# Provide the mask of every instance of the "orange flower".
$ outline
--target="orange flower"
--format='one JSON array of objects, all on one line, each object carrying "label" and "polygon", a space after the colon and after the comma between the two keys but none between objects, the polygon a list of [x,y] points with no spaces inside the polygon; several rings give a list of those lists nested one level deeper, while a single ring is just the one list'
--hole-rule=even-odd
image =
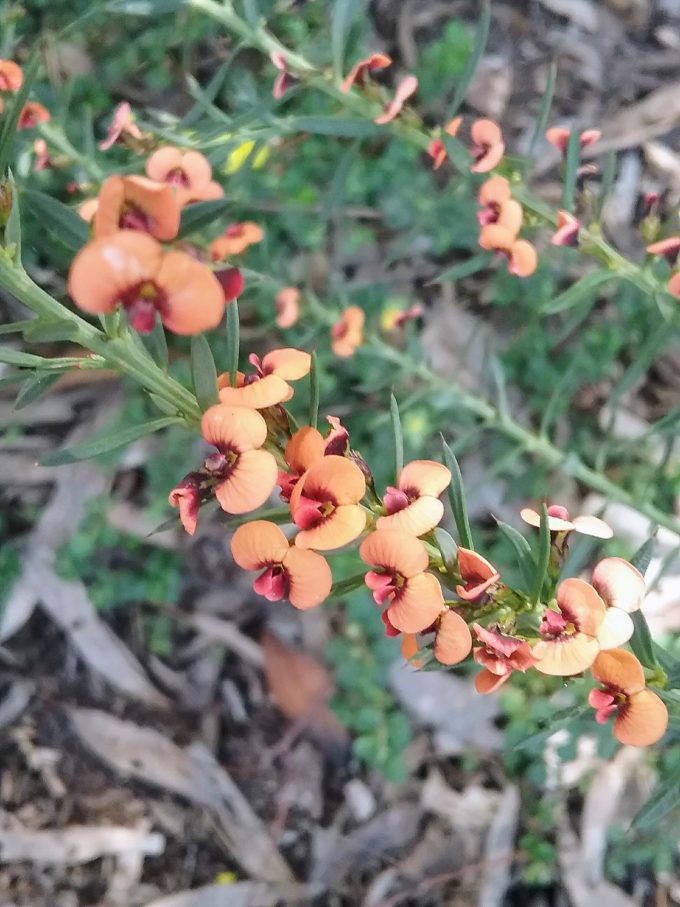
[{"label": "orange flower", "polygon": [[149,178],[160,183],[166,183],[174,188],[181,207],[194,202],[219,198],[225,195],[222,187],[212,179],[212,167],[204,155],[197,151],[191,150],[186,151],[172,146],[165,146],[154,152],[146,162],[146,173]]},{"label": "orange flower", "polygon": [[496,251],[505,255],[508,261],[508,269],[511,273],[521,277],[529,276],[536,270],[537,262],[537,254],[533,245],[524,239],[517,239],[511,230],[497,223],[492,223],[481,228],[479,243],[482,248]]},{"label": "orange flower", "polygon": [[463,583],[456,586],[456,593],[463,601],[475,601],[485,594],[489,588],[499,580],[500,574],[493,565],[482,556],[471,550],[459,546],[457,553],[458,569]]},{"label": "orange flower", "polygon": [[17,124],[17,129],[33,128],[41,123],[47,122],[51,119],[51,115],[48,109],[43,105],[37,102],[27,102],[22,109]]},{"label": "orange flower", "polygon": [[649,254],[656,255],[660,255],[664,257],[672,267],[676,264],[680,247],[680,236],[674,236],[658,241],[647,246],[646,250]]},{"label": "orange flower", "polygon": [[231,550],[235,562],[245,570],[265,570],[254,582],[254,591],[271,602],[287,598],[296,608],[307,609],[316,606],[329,596],[332,585],[332,574],[327,561],[319,554],[290,545],[282,530],[274,523],[262,520],[257,520],[238,527],[231,541]]},{"label": "orange flower", "polygon": [[375,53],[355,64],[351,71],[346,77],[341,84],[340,89],[343,93],[347,93],[355,85],[364,87],[371,73],[389,67],[392,63],[391,58],[385,54],[379,53]]},{"label": "orange flower", "polygon": [[279,72],[275,79],[272,90],[273,97],[278,101],[285,93],[285,92],[296,84],[297,79],[290,73],[285,55],[281,52],[277,51],[273,51],[270,55],[270,60]]},{"label": "orange flower", "polygon": [[[433,160],[433,170],[438,170],[447,158],[447,152],[445,144],[441,139],[433,139],[430,143],[427,149],[427,153]],[[460,115],[450,121],[444,128],[444,132],[450,136],[455,136],[459,129],[463,119]]]},{"label": "orange flower", "polygon": [[677,272],[672,276],[667,285],[667,291],[673,296],[680,299],[680,272]]},{"label": "orange flower", "polygon": [[616,648],[626,643],[633,636],[634,626],[630,614],[639,609],[645,593],[645,585],[644,578],[634,566],[622,558],[611,557],[601,560],[595,567],[592,574],[591,583],[607,606],[607,610],[604,621],[598,633],[600,648],[604,650]]},{"label": "orange flower", "polygon": [[294,539],[297,547],[321,550],[330,550],[342,547],[357,538],[365,530],[366,512],[359,504],[365,493],[366,485],[364,475],[357,465],[345,457],[330,455],[318,460],[300,477],[291,494],[290,503],[291,514],[295,523],[301,530]]},{"label": "orange flower", "polygon": [[105,151],[112,147],[119,139],[123,135],[128,135],[135,140],[139,140],[143,138],[143,134],[135,122],[130,103],[122,102],[115,108],[111,122],[108,128],[106,138],[99,143],[99,147],[101,151]]},{"label": "orange flower", "polygon": [[512,671],[518,670],[524,673],[527,669],[536,665],[537,661],[526,641],[493,630],[489,630],[475,623],[473,629],[481,646],[474,648],[473,659],[484,668],[475,676],[475,685],[478,692],[483,693],[493,692],[509,679]]},{"label": "orange flower", "polygon": [[397,487],[388,487],[383,502],[387,515],[379,517],[376,522],[377,529],[393,529],[403,531],[415,536],[421,536],[435,528],[439,523],[443,515],[444,509],[439,497],[451,482],[451,473],[446,467],[434,461],[424,460],[416,460],[404,466],[399,476]]},{"label": "orange flower", "polygon": [[240,297],[243,291],[245,284],[243,276],[240,270],[234,267],[230,267],[213,272],[215,276],[222,288],[224,295],[225,302],[229,302]]},{"label": "orange flower", "polygon": [[35,159],[33,168],[33,172],[39,172],[49,168],[51,164],[48,147],[44,139],[36,139],[33,145],[33,151],[35,155]]},{"label": "orange flower", "polygon": [[262,229],[255,222],[244,222],[230,224],[223,234],[212,241],[210,245],[210,254],[213,261],[220,261],[233,255],[241,254],[251,245],[261,242],[264,236]]},{"label": "orange flower", "polygon": [[497,224],[506,229],[515,236],[519,233],[523,219],[523,210],[520,204],[511,198],[511,192],[509,183],[505,178],[498,176],[493,176],[480,186],[478,200],[483,209],[478,214],[479,223],[483,227],[489,224]]},{"label": "orange flower", "polygon": [[0,91],[15,93],[20,89],[23,83],[23,73],[21,67],[13,61],[12,60],[0,60]]},{"label": "orange flower", "polygon": [[379,125],[387,124],[393,120],[398,116],[407,100],[416,92],[418,85],[418,79],[413,75],[408,75],[401,81],[397,87],[394,98],[385,106],[383,113],[374,119],[374,122]]},{"label": "orange flower", "polygon": [[579,220],[567,211],[558,210],[558,228],[551,238],[550,244],[560,246],[576,246],[578,243],[578,235],[581,226]]},{"label": "orange flower", "polygon": [[113,235],[92,241],[79,251],[71,266],[68,283],[70,295],[81,310],[94,314],[102,314],[114,311],[118,303],[122,304],[133,328],[142,333],[152,331],[157,313],[165,327],[177,334],[188,335],[216,327],[221,321],[225,306],[222,289],[212,273],[202,264],[184,252],[172,251],[165,253],[157,241],[147,234],[124,229]]},{"label": "orange flower", "polygon": [[542,639],[533,646],[533,655],[539,660],[535,668],[541,673],[563,677],[577,674],[590,667],[599,652],[598,633],[605,617],[606,606],[594,588],[583,580],[570,578],[561,582],[557,590],[557,611],[546,609],[539,631]]},{"label": "orange flower", "polygon": [[122,229],[134,230],[148,233],[160,241],[168,241],[176,238],[180,221],[180,207],[171,186],[156,183],[144,177],[114,175],[104,180],[98,196],[98,206],[94,216],[94,234],[96,238],[109,236]]},{"label": "orange flower", "polygon": [[[603,539],[613,538],[613,530],[603,521],[593,516],[583,515],[571,518],[567,509],[560,505],[551,505],[547,507],[548,517],[548,525],[551,532],[569,532],[574,531],[581,534]],[[523,508],[520,513],[521,519],[529,525],[536,528],[540,528],[540,513],[530,508]]]},{"label": "orange flower", "polygon": [[331,346],[335,355],[344,358],[350,357],[363,342],[363,328],[365,321],[364,310],[357,306],[350,306],[343,310],[341,319],[332,327],[331,332],[332,341]]},{"label": "orange flower", "polygon": [[406,309],[401,309],[391,306],[387,307],[381,314],[380,321],[380,325],[382,330],[389,332],[402,328],[409,322],[420,318],[423,314],[423,307],[419,304],[415,304]]},{"label": "orange flower", "polygon": [[[546,131],[545,136],[548,142],[563,154],[565,154],[568,146],[571,130],[564,127],[551,127]],[[601,135],[600,130],[594,129],[583,130],[579,137],[579,142],[581,149],[598,141]]]},{"label": "orange flower", "polygon": [[591,689],[588,699],[589,704],[596,710],[596,721],[601,724],[607,723],[612,714],[616,714],[613,728],[616,739],[622,744],[636,746],[649,746],[662,738],[668,726],[668,714],[665,704],[656,694],[646,688],[642,665],[632,653],[618,649],[599,654],[592,667],[593,676],[605,689]]},{"label": "orange flower", "polygon": [[99,203],[97,198],[88,198],[79,205],[77,210],[80,217],[88,223],[91,223],[98,208]]},{"label": "orange flower", "polygon": [[275,299],[277,315],[276,316],[276,323],[280,328],[285,329],[292,327],[298,321],[300,305],[300,291],[295,287],[283,287],[276,295]]},{"label": "orange flower", "polygon": [[447,665],[453,665],[457,664],[466,658],[472,647],[472,640],[469,628],[464,619],[455,610],[447,609],[441,615],[438,620],[435,635],[433,651],[436,659],[441,663]]},{"label": "orange flower", "polygon": [[266,440],[267,428],[263,417],[255,410],[227,404],[218,404],[211,407],[203,414],[201,428],[204,439],[216,448],[219,452],[206,460],[205,468],[216,482],[215,495],[222,509],[228,513],[235,514],[247,513],[260,507],[269,497],[275,486],[278,471],[275,457],[267,451],[260,449]]},{"label": "orange flower", "polygon": [[178,485],[171,491],[168,497],[168,503],[173,507],[179,507],[179,517],[185,531],[192,536],[196,533],[200,505],[203,499],[202,484],[205,477],[198,473],[190,473],[182,479]]},{"label": "orange flower", "polygon": [[470,150],[475,160],[471,167],[471,172],[480,173],[485,173],[496,167],[503,157],[505,150],[501,129],[495,122],[489,119],[478,119],[472,124],[471,131],[472,145]]},{"label": "orange flower", "polygon": [[255,354],[250,354],[249,361],[256,369],[256,373],[245,375],[239,372],[237,376],[237,387],[231,387],[228,374],[219,375],[218,382],[220,400],[225,403],[232,403],[256,409],[263,409],[291,400],[294,391],[288,382],[300,379],[309,373],[311,366],[311,356],[306,352],[292,348],[285,348],[267,353],[262,360]]},{"label": "orange flower", "polygon": [[325,455],[326,442],[318,430],[310,426],[306,426],[297,430],[287,443],[284,452],[284,458],[289,468],[288,472],[279,471],[278,483],[281,489],[280,498],[289,502],[293,489],[303,474]]}]

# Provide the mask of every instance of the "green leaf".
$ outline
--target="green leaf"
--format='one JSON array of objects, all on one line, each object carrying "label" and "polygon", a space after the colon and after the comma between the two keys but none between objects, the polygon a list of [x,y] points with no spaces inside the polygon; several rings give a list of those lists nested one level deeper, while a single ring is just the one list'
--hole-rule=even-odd
[{"label": "green leaf", "polygon": [[87,243],[89,239],[89,226],[78,214],[75,210],[46,194],[35,190],[27,190],[22,194],[27,207],[34,215],[39,222],[41,226],[57,237],[66,247],[75,252]]},{"label": "green leaf", "polygon": [[178,238],[182,239],[212,224],[228,210],[232,200],[225,198],[219,198],[196,203],[189,205],[182,210]]},{"label": "green leaf", "polygon": [[464,100],[486,46],[489,30],[491,15],[491,8],[488,0],[483,0],[480,18],[476,29],[471,53],[466,61],[459,79],[453,99],[447,111],[445,119],[449,120],[455,116]]},{"label": "green leaf", "polygon": [[335,0],[332,5],[331,28],[331,48],[334,74],[336,79],[342,79],[346,43],[350,32],[351,24],[357,8],[357,0]]},{"label": "green leaf", "polygon": [[511,420],[511,416],[507,393],[507,385],[505,373],[502,363],[498,357],[492,356],[490,363],[491,372],[496,388],[497,408],[502,421],[507,421]]},{"label": "green leaf", "polygon": [[439,526],[434,529],[435,539],[445,565],[449,569],[455,566],[458,547],[453,538],[446,530]]},{"label": "green leaf", "polygon": [[233,63],[234,53],[231,53],[227,59],[220,65],[205,87],[201,86],[197,81],[189,77],[189,88],[192,96],[196,98],[196,102],[182,119],[180,125],[184,130],[196,123],[213,104],[224,83],[226,77]]},{"label": "green leaf", "polygon": [[236,299],[227,305],[226,312],[227,346],[227,357],[230,385],[236,388],[236,377],[238,369],[240,345],[240,330],[238,304]]},{"label": "green leaf", "polygon": [[200,333],[191,337],[191,371],[194,390],[197,400],[202,411],[219,402],[217,379],[217,373],[211,349],[205,336]]},{"label": "green leaf", "polygon": [[550,557],[551,542],[549,526],[549,520],[546,503],[542,503],[539,533],[539,546],[533,581],[530,592],[530,598],[532,602],[538,603],[541,598],[542,591],[548,568]]},{"label": "green leaf", "polygon": [[633,652],[638,659],[645,667],[652,668],[657,667],[658,663],[654,645],[647,621],[642,612],[639,610],[631,614],[634,627],[634,633],[630,640],[630,645]]},{"label": "green leaf", "polygon": [[41,465],[52,466],[67,464],[92,458],[125,446],[141,438],[174,424],[178,424],[182,420],[174,416],[167,416],[122,430],[116,429],[113,433],[101,436],[66,449],[60,450],[50,454],[41,461]]},{"label": "green leaf", "polygon": [[28,319],[0,325],[0,336],[14,334],[22,334],[34,324],[38,319]]},{"label": "green leaf", "polygon": [[577,129],[572,128],[567,145],[565,161],[564,176],[561,207],[568,212],[573,212],[575,204],[575,191],[581,152],[580,141],[580,136]]},{"label": "green leaf", "polygon": [[185,4],[185,0],[108,0],[105,6],[107,12],[118,14],[123,14],[143,17],[167,15],[178,12]]},{"label": "green leaf", "polygon": [[320,399],[320,388],[317,353],[314,349],[311,354],[310,383],[310,398],[309,423],[311,427],[317,428]]},{"label": "green leaf", "polygon": [[614,272],[603,270],[598,270],[581,278],[547,304],[543,309],[543,314],[554,314],[568,310],[590,298],[594,297],[601,286],[610,281],[620,279],[618,275]]},{"label": "green leaf", "polygon": [[454,281],[476,273],[490,266],[494,257],[492,252],[482,252],[471,257],[446,269],[429,281],[427,285],[442,283],[446,281]]},{"label": "green leaf", "polygon": [[245,18],[248,23],[251,27],[256,28],[259,24],[260,14],[257,0],[243,0],[243,6]]},{"label": "green leaf", "polygon": [[143,336],[142,341],[145,347],[155,362],[162,370],[167,371],[168,363],[169,362],[167,341],[163,325],[159,317],[157,315],[153,330],[149,333]]},{"label": "green leaf", "polygon": [[528,153],[531,158],[538,143],[545,132],[552,105],[556,83],[557,67],[556,63],[552,62],[549,67],[546,83],[546,87],[542,98],[541,105],[530,144]]},{"label": "green leaf", "polygon": [[380,128],[370,120],[346,117],[300,116],[283,118],[280,122],[289,132],[306,132],[312,134],[352,138],[372,137],[380,133]]},{"label": "green leaf", "polygon": [[5,239],[6,245],[13,245],[15,248],[15,261],[20,264],[21,262],[21,254],[22,240],[20,207],[18,195],[18,190],[11,169],[8,169],[8,180],[11,186],[12,198],[12,203],[10,213],[5,228]]},{"label": "green leaf", "polygon": [[445,132],[441,134],[441,139],[444,144],[449,160],[461,174],[468,174],[473,160],[472,156],[460,139],[455,136],[451,136]]},{"label": "green leaf", "polygon": [[390,411],[392,430],[396,481],[398,481],[404,462],[404,450],[403,433],[398,404],[393,392],[390,396]]},{"label": "green leaf", "polygon": [[469,520],[462,476],[458,462],[452,450],[442,436],[442,445],[445,464],[452,473],[452,480],[448,490],[449,498],[457,528],[460,546],[474,551],[474,545]]},{"label": "green leaf", "polygon": [[560,377],[555,386],[543,413],[539,431],[541,435],[547,436],[562,402],[564,410],[568,404],[568,393],[575,376],[580,372],[582,366],[581,361],[581,349],[579,348],[575,353],[569,365]]},{"label": "green leaf", "polygon": [[14,404],[14,409],[19,410],[33,402],[52,386],[61,376],[59,372],[38,372],[26,380],[20,389]]},{"label": "green leaf", "polygon": [[11,102],[6,100],[6,107],[3,114],[3,124],[0,133],[0,178],[5,174],[10,158],[12,141],[21,112],[27,100],[40,63],[40,55],[37,47],[34,48],[28,61],[23,70],[23,82],[20,89]]},{"label": "green leaf", "polygon": [[677,769],[657,785],[654,793],[634,818],[632,825],[633,829],[644,830],[656,828],[661,820],[667,816],[680,802],[680,769]]},{"label": "green leaf", "polygon": [[0,362],[18,367],[35,368],[39,368],[48,364],[50,360],[44,358],[36,355],[26,353],[6,347],[0,347]]},{"label": "green leaf", "polygon": [[629,561],[644,577],[651,561],[653,555],[656,542],[656,530],[635,553]]},{"label": "green leaf", "polygon": [[26,340],[33,342],[50,342],[70,340],[76,340],[78,335],[78,325],[69,320],[54,319],[52,320],[40,317],[31,321],[30,325],[26,327],[23,333]]},{"label": "green leaf", "polygon": [[550,721],[550,727],[531,735],[512,747],[512,752],[527,750],[541,752],[548,738],[561,729],[571,730],[575,726],[588,714],[588,707],[580,705],[556,713]]},{"label": "green leaf", "polygon": [[329,597],[332,598],[336,598],[347,594],[361,587],[364,583],[365,577],[365,573],[361,573],[339,581],[333,584]]},{"label": "green leaf", "polygon": [[536,568],[533,555],[529,544],[525,537],[513,527],[500,520],[496,520],[498,528],[514,548],[527,591],[531,590]]},{"label": "green leaf", "polygon": [[600,166],[601,171],[600,190],[598,195],[596,211],[596,219],[600,220],[603,212],[604,206],[611,191],[613,186],[616,174],[617,156],[613,150],[606,153],[603,157],[603,162]]}]

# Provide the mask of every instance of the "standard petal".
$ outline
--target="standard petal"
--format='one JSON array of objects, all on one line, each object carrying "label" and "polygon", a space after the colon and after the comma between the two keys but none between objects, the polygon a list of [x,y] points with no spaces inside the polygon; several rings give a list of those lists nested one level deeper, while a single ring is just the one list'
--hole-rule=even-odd
[{"label": "standard petal", "polygon": [[223,290],[218,280],[207,267],[185,252],[177,251],[169,251],[164,257],[160,266],[157,279],[158,286],[164,291],[166,299],[161,309],[161,319],[168,329],[179,335],[191,335],[217,327],[223,318],[226,303]]},{"label": "standard petal", "polygon": [[588,515],[578,515],[573,520],[574,527],[577,532],[593,537],[603,539],[609,539],[613,537],[614,533],[612,528],[604,521],[596,517]]},{"label": "standard petal", "polygon": [[382,567],[393,573],[397,573],[407,579],[427,570],[429,560],[426,548],[422,543],[407,533],[389,529],[378,529],[367,536],[363,541],[359,549],[360,557],[366,564]]},{"label": "standard petal", "polygon": [[434,646],[434,655],[441,664],[452,665],[457,664],[467,657],[472,647],[472,641],[469,627],[461,616],[456,611],[448,610],[441,615],[435,637]]},{"label": "standard petal", "polygon": [[168,174],[175,170],[182,169],[183,152],[179,148],[172,146],[165,146],[155,151],[147,160],[145,168],[147,176],[151,179],[158,182],[163,182],[167,179]]},{"label": "standard petal", "polygon": [[479,203],[484,206],[499,205],[511,199],[511,190],[508,180],[500,176],[493,176],[485,181],[480,188],[478,196]]},{"label": "standard petal", "polygon": [[284,452],[284,457],[289,467],[298,475],[302,474],[324,456],[325,450],[325,440],[318,430],[310,426],[305,426],[294,433],[286,445]]},{"label": "standard petal", "polygon": [[256,509],[266,502],[274,488],[278,473],[277,463],[273,455],[265,450],[247,450],[238,456],[238,460],[228,477],[215,488],[215,495],[222,509],[229,513],[235,514],[246,513]]},{"label": "standard petal", "polygon": [[593,571],[591,582],[607,605],[618,608],[629,613],[638,610],[645,593],[645,582],[641,573],[631,564],[622,558],[610,557],[602,560],[596,565]]},{"label": "standard petal", "polygon": [[298,380],[309,373],[311,366],[311,357],[309,353],[293,348],[286,348],[275,350],[265,355],[262,361],[262,368],[265,374],[273,373],[287,381]]},{"label": "standard petal", "polygon": [[614,736],[623,744],[635,746],[648,746],[657,742],[665,734],[668,724],[668,714],[666,706],[656,694],[649,690],[642,690],[632,696],[624,706],[619,708],[618,714],[614,722]]},{"label": "standard petal", "polygon": [[244,570],[258,570],[266,566],[282,563],[289,549],[289,544],[285,535],[279,526],[269,521],[261,520],[255,520],[239,527],[235,532],[231,541],[231,550],[234,561]]},{"label": "standard petal", "polygon": [[307,550],[297,547],[291,547],[286,554],[283,563],[288,575],[289,589],[288,598],[291,604],[300,609],[305,609],[314,607],[326,599],[330,593],[333,580],[330,566],[325,558],[311,550]]},{"label": "standard petal", "polygon": [[601,650],[610,650],[626,644],[633,634],[634,630],[633,622],[629,614],[621,609],[612,607],[607,609],[603,622],[598,630],[597,637]]},{"label": "standard petal", "polygon": [[557,590],[557,604],[563,616],[574,624],[579,631],[592,637],[596,636],[605,616],[606,606],[592,585],[578,578],[568,578],[560,583]]},{"label": "standard petal", "polygon": [[474,677],[474,682],[476,691],[481,694],[489,694],[494,692],[500,688],[511,676],[511,672],[501,675],[497,675],[484,668]]},{"label": "standard petal", "polygon": [[299,532],[295,539],[296,546],[305,549],[311,549],[327,551],[342,547],[358,538],[364,530],[367,517],[366,511],[358,505],[349,504],[336,507],[332,514],[317,526]]},{"label": "standard petal", "polygon": [[389,515],[379,517],[376,522],[377,528],[395,530],[406,533],[413,537],[421,536],[435,528],[441,520],[444,512],[444,506],[436,497],[424,496],[414,501],[401,510]]},{"label": "standard petal", "polygon": [[244,451],[260,447],[265,441],[267,434],[267,427],[264,419],[257,411],[245,407],[226,404],[216,404],[204,412],[201,422],[201,431],[205,440],[219,449],[228,449],[238,451]]},{"label": "standard petal", "polygon": [[451,474],[448,468],[435,461],[427,460],[416,460],[405,465],[399,474],[398,485],[399,489],[413,495],[439,497],[451,482]]},{"label": "standard petal", "polygon": [[444,600],[439,582],[433,574],[420,573],[406,581],[405,585],[389,606],[387,612],[390,621],[395,628],[405,633],[416,633],[425,630],[435,622],[444,606]]},{"label": "standard petal", "polygon": [[[574,523],[568,520],[549,515],[548,520],[548,525],[550,530],[555,532],[570,531],[574,529]],[[525,508],[520,511],[520,516],[523,521],[529,525],[536,528],[540,528],[540,514],[531,508]]]},{"label": "standard petal", "polygon": [[[332,455],[325,456],[311,467],[302,478],[296,489],[300,488],[300,493],[304,492],[305,496],[321,501],[332,501],[339,505],[358,503],[364,496],[366,487],[365,478],[358,466],[350,460],[341,456]],[[293,507],[293,498],[291,498],[291,507]]]},{"label": "standard petal", "polygon": [[599,645],[596,639],[578,632],[570,638],[540,641],[533,646],[532,653],[538,660],[535,666],[539,672],[548,675],[566,677],[581,673],[592,665],[599,652]]},{"label": "standard petal", "polygon": [[644,689],[645,685],[644,671],[639,661],[632,653],[622,649],[613,649],[599,654],[592,667],[593,677],[604,686],[617,691],[632,694]]},{"label": "standard petal", "polygon": [[271,374],[244,386],[233,388],[228,386],[220,388],[219,393],[220,400],[225,403],[232,403],[255,409],[264,409],[289,400],[292,396],[292,389],[280,376]]}]

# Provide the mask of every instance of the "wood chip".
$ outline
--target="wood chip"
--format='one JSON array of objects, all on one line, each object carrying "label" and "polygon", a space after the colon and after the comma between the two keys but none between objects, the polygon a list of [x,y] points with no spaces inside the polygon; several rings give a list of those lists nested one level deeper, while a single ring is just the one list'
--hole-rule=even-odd
[{"label": "wood chip", "polygon": [[664,135],[680,124],[680,83],[676,82],[653,91],[640,100],[623,108],[616,114],[601,124],[602,136],[598,142],[584,149],[583,158],[592,158],[610,150],[620,150],[639,146],[650,140]]},{"label": "wood chip", "polygon": [[284,885],[274,885],[256,882],[237,882],[239,883],[209,885],[153,900],[145,907],[270,907],[308,903],[319,891],[313,886],[292,884]]},{"label": "wood chip", "polygon": [[0,728],[10,725],[20,716],[30,701],[35,689],[35,684],[29,680],[17,679],[10,686],[5,695],[0,702]]},{"label": "wood chip", "polygon": [[518,787],[509,784],[503,792],[486,839],[482,869],[481,889],[478,898],[478,907],[502,907],[506,902],[506,894],[511,882],[511,870],[514,857],[516,836],[521,802]]}]

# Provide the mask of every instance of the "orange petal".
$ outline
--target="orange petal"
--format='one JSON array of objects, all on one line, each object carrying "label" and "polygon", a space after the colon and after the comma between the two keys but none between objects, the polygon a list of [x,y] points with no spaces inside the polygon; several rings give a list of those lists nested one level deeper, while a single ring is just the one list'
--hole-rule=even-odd
[{"label": "orange petal", "polygon": [[521,205],[512,199],[501,203],[497,221],[499,225],[509,230],[515,235],[519,232],[523,221],[523,210]]},{"label": "orange petal", "polygon": [[[402,636],[401,651],[402,656],[406,661],[410,661],[415,656],[419,650],[419,646],[416,634],[405,634]],[[421,665],[414,665],[414,667],[418,667]]]},{"label": "orange petal", "polygon": [[489,694],[494,692],[510,678],[511,672],[501,675],[496,675],[484,667],[475,677],[474,682],[476,691],[481,694]]},{"label": "orange petal", "polygon": [[169,173],[175,170],[182,169],[183,152],[179,148],[172,146],[165,146],[155,151],[147,160],[145,168],[147,176],[151,179],[158,182],[164,182]]},{"label": "orange petal", "polygon": [[376,522],[377,529],[396,530],[408,534],[412,537],[421,536],[435,528],[440,522],[444,512],[444,505],[436,498],[428,496],[423,496],[414,501],[401,510],[394,513],[379,517]]},{"label": "orange petal", "polygon": [[258,570],[269,565],[282,563],[289,549],[289,542],[280,527],[270,521],[256,520],[238,527],[231,540],[231,550],[234,561],[244,570]]},{"label": "orange petal", "polygon": [[276,319],[276,323],[280,328],[285,329],[292,327],[298,321],[300,306],[300,291],[295,287],[285,287],[276,294],[275,300],[277,312]]},{"label": "orange petal", "polygon": [[316,527],[300,531],[295,538],[295,545],[301,548],[327,551],[342,547],[358,538],[364,530],[367,517],[366,510],[355,504],[345,504],[337,507],[327,519]]},{"label": "orange petal", "polygon": [[416,460],[405,465],[399,474],[398,487],[403,491],[415,494],[437,497],[447,488],[451,481],[451,473],[446,467],[436,461],[426,460]]},{"label": "orange petal", "polygon": [[478,196],[479,203],[484,206],[495,205],[499,205],[511,199],[511,190],[508,180],[500,176],[493,176],[485,181],[480,188]]},{"label": "orange petal", "polygon": [[207,442],[222,450],[227,449],[240,452],[261,447],[267,437],[267,427],[264,419],[257,411],[244,407],[225,404],[216,404],[204,412],[201,422],[202,435]]},{"label": "orange petal", "polygon": [[284,452],[284,457],[289,467],[299,475],[303,473],[324,456],[325,448],[325,440],[318,430],[310,426],[306,426],[296,431],[287,443]]},{"label": "orange petal", "polygon": [[23,83],[23,73],[21,67],[13,61],[4,59],[0,61],[0,92],[17,92]]},{"label": "orange petal", "polygon": [[620,743],[635,746],[647,746],[656,743],[665,734],[668,724],[668,714],[666,706],[656,694],[649,690],[643,690],[634,694],[625,705],[619,708],[617,717],[614,722],[614,735]]},{"label": "orange petal", "polygon": [[525,239],[520,239],[513,242],[510,252],[510,258],[508,268],[511,274],[522,277],[530,276],[536,269],[538,261],[537,253],[535,247]]},{"label": "orange petal", "polygon": [[409,534],[390,529],[378,529],[367,536],[363,541],[359,550],[360,557],[366,564],[381,567],[392,573],[397,573],[408,579],[421,573],[427,569],[429,561],[427,550],[421,542]]},{"label": "orange petal", "polygon": [[274,374],[287,381],[299,380],[310,372],[311,364],[311,354],[291,347],[272,351],[264,356],[261,363],[263,372],[267,374]]},{"label": "orange petal", "polygon": [[497,223],[491,223],[482,227],[479,237],[479,244],[483,249],[503,251],[507,253],[511,253],[515,240],[515,234],[507,228]]},{"label": "orange petal", "polygon": [[581,534],[602,539],[609,539],[613,537],[613,531],[611,527],[602,520],[596,517],[588,515],[580,515],[573,519],[574,529]]},{"label": "orange petal", "polygon": [[158,242],[148,234],[127,230],[88,243],[77,254],[71,266],[68,283],[69,293],[78,307],[84,311],[95,314],[113,311],[122,294],[144,281],[155,279],[163,257],[162,249]]},{"label": "orange petal", "polygon": [[433,574],[419,573],[406,580],[404,586],[394,598],[387,610],[389,620],[395,628],[405,633],[415,633],[423,631],[434,623],[444,606],[444,600],[439,582]]},{"label": "orange petal", "polygon": [[599,647],[597,640],[582,633],[577,633],[572,636],[563,639],[547,640],[540,641],[533,646],[532,653],[538,660],[535,666],[539,672],[548,675],[566,677],[580,673],[590,667],[598,655]]},{"label": "orange petal", "polygon": [[293,513],[303,491],[307,497],[324,502],[333,502],[337,505],[356,504],[364,497],[366,485],[365,477],[357,465],[347,458],[335,455],[325,456],[311,467],[304,475],[294,489],[290,504]]},{"label": "orange petal", "polygon": [[610,557],[602,560],[596,565],[593,571],[591,582],[594,587],[608,606],[617,608],[630,613],[639,609],[645,593],[645,581],[640,572],[631,564],[622,558]]},{"label": "orange petal", "polygon": [[[570,531],[574,529],[574,522],[549,515],[548,520],[548,527],[551,532],[559,532]],[[529,508],[523,508],[520,512],[520,516],[523,521],[529,525],[536,528],[540,528],[540,517],[539,513]]]},{"label": "orange petal", "polygon": [[267,501],[276,484],[278,469],[274,456],[267,451],[250,449],[239,454],[237,462],[228,477],[215,488],[215,495],[222,509],[231,514],[245,513],[256,509]]},{"label": "orange petal", "polygon": [[395,119],[401,111],[406,100],[414,94],[418,87],[418,79],[413,75],[408,75],[401,81],[397,87],[394,98],[387,104],[382,114],[374,119],[374,123],[381,125],[388,123]]},{"label": "orange petal", "polygon": [[90,198],[81,203],[78,207],[77,211],[79,216],[88,223],[92,221],[99,205],[97,198]]},{"label": "orange petal", "polygon": [[228,387],[222,387],[219,391],[220,400],[224,403],[230,403],[254,409],[264,409],[289,400],[292,396],[292,388],[279,375],[269,374],[250,384],[235,388]]},{"label": "orange petal", "polygon": [[472,641],[469,628],[464,619],[456,611],[448,610],[441,615],[435,637],[434,648],[434,655],[441,664],[454,665],[466,658],[472,647]]},{"label": "orange petal", "polygon": [[502,133],[500,127],[493,120],[482,118],[474,121],[471,127],[470,133],[472,139],[475,144],[484,145],[495,145],[503,141]]},{"label": "orange petal", "polygon": [[598,630],[597,637],[601,650],[607,650],[614,649],[625,644],[632,637],[634,630],[633,622],[629,614],[617,607],[609,607],[606,612],[603,622]]},{"label": "orange petal", "polygon": [[289,588],[288,598],[291,604],[300,609],[306,609],[316,606],[326,599],[330,593],[333,581],[330,567],[325,558],[313,551],[302,549],[298,547],[291,547],[286,554],[283,563],[288,574]]},{"label": "orange petal", "polygon": [[641,691],[645,686],[644,672],[642,666],[638,660],[632,653],[621,648],[599,653],[592,667],[593,677],[604,686],[616,691],[625,693],[629,695]]},{"label": "orange petal", "polygon": [[223,289],[211,270],[187,253],[173,250],[165,254],[159,269],[156,283],[166,294],[166,301],[161,311],[161,320],[168,329],[179,335],[191,335],[217,327],[222,319],[226,304]]},{"label": "orange petal", "polygon": [[667,291],[676,298],[680,298],[680,271],[672,275],[667,285]]},{"label": "orange petal", "polygon": [[606,613],[606,606],[596,591],[589,583],[577,578],[568,578],[561,582],[557,590],[557,604],[564,617],[575,624],[579,631],[591,637],[596,637]]},{"label": "orange petal", "polygon": [[142,213],[148,222],[148,232],[161,241],[168,241],[175,238],[179,229],[180,207],[172,188],[166,184],[160,184],[141,176],[126,177],[115,175],[105,180],[99,192],[99,204],[94,220],[94,230],[97,237],[109,235],[119,230],[126,206],[130,206]]}]

